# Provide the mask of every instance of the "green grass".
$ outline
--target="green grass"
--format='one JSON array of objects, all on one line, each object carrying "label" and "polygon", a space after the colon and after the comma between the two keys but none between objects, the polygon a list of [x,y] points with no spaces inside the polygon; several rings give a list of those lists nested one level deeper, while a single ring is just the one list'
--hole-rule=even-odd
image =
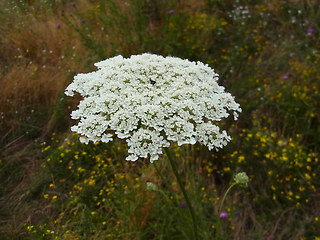
[{"label": "green grass", "polygon": [[[145,52],[174,56],[207,63],[220,74],[220,82],[240,103],[243,111],[236,123],[226,121],[221,124],[233,138],[223,150],[210,152],[201,146],[170,146],[195,211],[200,239],[214,239],[219,225],[218,211],[221,198],[237,172],[246,171],[250,179],[248,189],[233,188],[223,207],[230,217],[221,221],[218,239],[320,239],[320,222],[319,189],[320,77],[319,73],[320,49],[319,30],[320,14],[317,1],[223,1],[217,0],[195,1],[190,0],[170,1],[149,0],[105,1],[23,1],[0,1],[0,58],[1,62],[0,81],[2,92],[0,99],[0,233],[0,239],[187,239],[192,237],[192,222],[181,191],[164,155],[156,164],[159,171],[145,159],[134,163],[126,162],[127,146],[121,141],[105,144],[80,144],[77,136],[72,135],[68,129],[74,124],[68,115],[76,106],[78,100],[65,97],[63,91],[76,73],[94,71],[93,63],[120,54],[126,57]],[[146,186],[149,181],[157,185],[158,191],[147,191]]]}]

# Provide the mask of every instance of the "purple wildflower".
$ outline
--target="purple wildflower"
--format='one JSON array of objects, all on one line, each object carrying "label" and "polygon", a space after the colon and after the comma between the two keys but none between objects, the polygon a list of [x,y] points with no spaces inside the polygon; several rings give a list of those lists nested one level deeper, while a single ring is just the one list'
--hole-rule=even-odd
[{"label": "purple wildflower", "polygon": [[223,219],[229,218],[228,217],[228,216],[227,212],[221,212],[220,214],[220,218]]},{"label": "purple wildflower", "polygon": [[169,10],[169,14],[173,14],[174,12],[174,10]]},{"label": "purple wildflower", "polygon": [[288,79],[289,78],[288,74],[285,74],[283,77],[283,79]]},{"label": "purple wildflower", "polygon": [[61,27],[61,24],[60,23],[56,23],[56,27],[59,28]]},{"label": "purple wildflower", "polygon": [[184,202],[183,202],[179,205],[183,208],[187,207],[186,206],[186,203]]},{"label": "purple wildflower", "polygon": [[313,29],[312,28],[308,28],[307,30],[307,34],[308,36],[312,36],[313,34]]},{"label": "purple wildflower", "polygon": [[71,3],[72,6],[75,6],[76,4],[75,0],[74,2],[73,0]]}]

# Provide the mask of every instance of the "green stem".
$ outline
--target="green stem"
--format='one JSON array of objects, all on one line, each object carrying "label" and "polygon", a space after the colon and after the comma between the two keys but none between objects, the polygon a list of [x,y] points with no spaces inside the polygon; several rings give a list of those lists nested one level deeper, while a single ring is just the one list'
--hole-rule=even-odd
[{"label": "green stem", "polygon": [[238,183],[233,183],[227,190],[224,195],[222,199],[221,204],[219,209],[219,213],[218,211],[219,214],[219,216],[222,211],[223,204],[225,200],[226,197],[232,188],[232,187],[236,185]]},{"label": "green stem", "polygon": [[165,151],[172,168],[173,171],[176,177],[178,183],[186,201],[186,203],[187,205],[192,218],[193,225],[194,231],[194,239],[197,240],[198,240],[198,236],[197,227],[196,223],[195,214],[193,210],[192,206],[186,191],[182,182],[175,163],[168,148],[165,148]]},{"label": "green stem", "polygon": [[216,235],[215,239],[219,239],[219,235],[221,232],[220,228],[221,226],[221,222],[220,215],[222,211],[223,205],[226,197],[230,191],[237,183],[233,183],[233,184],[229,186],[229,187],[225,193],[223,197],[219,208],[218,215],[218,221],[216,230],[216,234],[214,235]]},{"label": "green stem", "polygon": [[[184,215],[181,209],[180,210],[180,205],[178,200],[176,196],[177,195],[172,194],[174,201],[172,201],[171,197],[170,197],[164,193],[161,189],[159,189],[156,191],[160,193],[171,203],[172,203],[175,208],[178,209],[178,213],[179,212],[181,217],[183,217],[183,219],[186,219],[185,213]],[[164,177],[157,165],[157,161],[153,162],[153,164],[155,168],[163,183],[167,185],[166,186],[170,187],[171,185],[168,180]],[[182,232],[185,237],[185,239],[187,239],[189,235],[183,231]]]}]

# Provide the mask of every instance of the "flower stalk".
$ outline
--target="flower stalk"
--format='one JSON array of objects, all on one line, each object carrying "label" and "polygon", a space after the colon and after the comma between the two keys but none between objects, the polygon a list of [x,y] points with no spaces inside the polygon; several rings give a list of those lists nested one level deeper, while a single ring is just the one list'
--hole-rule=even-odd
[{"label": "flower stalk", "polygon": [[168,148],[164,148],[165,150],[165,152],[170,163],[172,169],[176,178],[180,188],[182,192],[186,202],[188,208],[192,219],[193,225],[194,238],[192,239],[198,240],[198,233],[196,221],[195,214],[190,201],[187,193],[181,179],[177,169],[177,167],[172,157],[169,149]]},{"label": "flower stalk", "polygon": [[228,194],[235,185],[237,185],[240,187],[246,188],[248,185],[249,179],[246,173],[244,172],[239,172],[241,173],[237,173],[234,177],[234,181],[229,187],[225,193],[221,201],[218,214],[219,215],[216,233],[216,239],[218,239],[220,227],[221,227],[221,222],[220,218],[227,218],[227,214],[226,217],[222,217],[222,211],[224,202]]}]

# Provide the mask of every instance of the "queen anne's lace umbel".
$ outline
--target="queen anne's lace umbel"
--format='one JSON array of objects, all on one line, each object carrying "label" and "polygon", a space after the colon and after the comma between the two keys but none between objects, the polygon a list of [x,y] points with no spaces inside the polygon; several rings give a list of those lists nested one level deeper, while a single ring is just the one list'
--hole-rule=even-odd
[{"label": "queen anne's lace umbel", "polygon": [[222,148],[230,139],[225,130],[221,131],[215,123],[229,116],[229,112],[233,113],[235,121],[241,109],[231,94],[224,91],[224,87],[218,85],[218,75],[209,66],[199,62],[192,62],[173,57],[164,57],[152,54],[141,54],[125,58],[118,56],[96,63],[97,71],[85,74],[76,75],[73,82],[67,87],[65,94],[71,96],[78,92],[83,98],[78,105],[78,109],[72,112],[71,117],[80,120],[78,124],[72,127],[71,130],[80,134],[82,142],[97,141],[107,142],[112,141],[114,132],[118,138],[126,139],[129,148],[127,160],[135,161],[140,157],[145,158],[149,156],[151,162],[158,159],[159,154],[162,154],[162,147],[169,147],[171,140],[179,145],[201,143],[210,149],[208,150]]}]

